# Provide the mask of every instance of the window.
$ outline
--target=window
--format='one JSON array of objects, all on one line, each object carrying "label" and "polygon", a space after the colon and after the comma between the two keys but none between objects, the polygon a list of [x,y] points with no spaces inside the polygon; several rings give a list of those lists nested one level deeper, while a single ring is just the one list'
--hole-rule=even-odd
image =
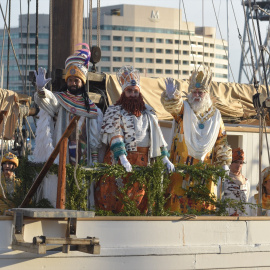
[{"label": "window", "polygon": [[189,51],[183,51],[183,55],[188,55],[189,53]]},{"label": "window", "polygon": [[168,59],[166,59],[165,62],[165,64],[172,64],[172,60]]},{"label": "window", "polygon": [[226,69],[229,67],[227,65],[217,64],[215,64],[216,69],[217,68]]},{"label": "window", "polygon": [[107,62],[110,61],[110,57],[108,56],[102,56],[101,59],[102,62],[107,61]]},{"label": "window", "polygon": [[140,37],[136,37],[136,42],[143,42],[144,40],[144,38]]},{"label": "window", "polygon": [[165,74],[172,74],[172,70],[170,70],[166,69],[165,72]]},{"label": "window", "polygon": [[221,59],[227,59],[227,56],[225,55],[216,54],[216,58]]},{"label": "window", "polygon": [[97,35],[92,35],[92,40],[97,40]]},{"label": "window", "polygon": [[127,52],[133,52],[133,47],[124,47],[124,51]]},{"label": "window", "polygon": [[110,51],[110,46],[101,46],[101,51]]},{"label": "window", "polygon": [[122,58],[120,57],[113,57],[113,61],[116,62],[121,62],[122,60]]},{"label": "window", "polygon": [[146,48],[146,53],[153,53],[154,51],[154,49],[152,48]]},{"label": "window", "polygon": [[189,61],[184,61],[186,60],[182,61],[183,65],[189,65]]},{"label": "window", "polygon": [[146,63],[153,63],[154,61],[154,59],[150,58],[146,58]]},{"label": "window", "polygon": [[122,41],[122,36],[113,36],[113,40],[116,41]]},{"label": "window", "polygon": [[156,59],[156,63],[163,63],[163,59]]},{"label": "window", "polygon": [[166,44],[173,44],[173,40],[171,39],[166,39]]},{"label": "window", "polygon": [[208,43],[204,43],[204,47],[209,47],[209,44]]},{"label": "window", "polygon": [[179,50],[175,50],[174,53],[177,54],[181,54],[181,51]]},{"label": "window", "polygon": [[101,35],[101,40],[110,40],[110,36],[108,35]]},{"label": "window", "polygon": [[180,74],[182,73],[178,70],[174,70],[174,74]]},{"label": "window", "polygon": [[214,48],[214,44],[210,44],[210,48]]},{"label": "window", "polygon": [[157,38],[156,41],[156,43],[163,43],[165,41],[163,39]]},{"label": "window", "polygon": [[142,68],[135,68],[141,73],[145,72],[144,71],[144,69]]},{"label": "window", "polygon": [[189,45],[189,42],[187,41],[183,41],[183,45]]},{"label": "window", "polygon": [[174,52],[172,50],[168,49],[165,50],[166,54],[172,54]]},{"label": "window", "polygon": [[124,41],[131,42],[133,41],[133,37],[129,36],[125,36],[124,39]]},{"label": "window", "polygon": [[146,38],[146,42],[149,43],[153,43],[154,41],[154,39],[152,38]]},{"label": "window", "polygon": [[189,71],[184,70],[183,73],[183,75],[188,75],[189,73]]},{"label": "window", "polygon": [[143,58],[135,58],[135,62],[139,63],[143,63]]},{"label": "window", "polygon": [[113,51],[122,51],[122,47],[118,46],[113,46]]},{"label": "window", "polygon": [[113,67],[113,72],[119,72],[117,71],[121,68],[119,67]]},{"label": "window", "polygon": [[163,49],[156,49],[156,53],[163,53]]},{"label": "window", "polygon": [[215,73],[214,76],[218,78],[227,78],[227,74],[225,74]]},{"label": "window", "polygon": [[198,42],[198,45],[203,46],[203,43],[202,42]]},{"label": "window", "polygon": [[135,49],[136,52],[143,52],[145,50],[143,48],[137,47]]},{"label": "window", "polygon": [[162,69],[156,69],[156,73],[158,74],[162,74],[163,73]]},{"label": "window", "polygon": [[101,67],[101,72],[110,72],[110,67]]},{"label": "window", "polygon": [[124,62],[133,62],[133,58],[131,57],[125,57],[124,60]]},{"label": "window", "polygon": [[174,64],[179,64],[177,63],[181,64],[181,61],[179,60],[174,60]]},{"label": "window", "polygon": [[152,69],[147,69],[147,73],[154,73],[154,70]]},{"label": "window", "polygon": [[176,43],[174,44],[181,44],[181,42],[182,41],[178,40],[173,41]]}]

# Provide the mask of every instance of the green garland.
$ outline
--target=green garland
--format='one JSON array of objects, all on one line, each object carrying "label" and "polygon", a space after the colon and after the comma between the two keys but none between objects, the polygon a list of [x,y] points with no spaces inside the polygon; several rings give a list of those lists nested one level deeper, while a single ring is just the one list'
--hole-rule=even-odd
[{"label": "green garland", "polygon": [[[157,158],[155,162],[148,167],[133,166],[133,170],[130,176],[129,181],[120,191],[123,195],[122,201],[124,206],[123,211],[117,215],[132,216],[136,216],[141,215],[134,202],[129,197],[125,195],[127,190],[136,182],[141,186],[145,188],[148,201],[148,211],[147,215],[157,216],[180,215],[179,213],[169,211],[163,207],[168,199],[165,195],[170,181],[170,177],[161,159]],[[211,210],[205,209],[199,212],[194,210],[189,210],[188,214],[205,215],[227,215],[226,208],[232,207],[243,210],[245,203],[229,199],[223,200],[217,199],[214,194],[210,193],[207,187],[207,182],[212,181],[216,184],[219,178],[225,179],[225,171],[220,167],[200,163],[191,166],[185,165],[177,165],[175,171],[183,176],[189,174],[193,180],[193,188],[185,191],[187,196],[199,203],[203,203],[214,206]],[[125,177],[127,173],[122,165],[97,164],[92,168],[77,167],[76,176],[80,189],[77,188],[74,178],[74,168],[71,164],[66,166],[66,209],[81,210],[96,210],[96,215],[116,215],[110,212],[97,209],[88,209],[87,204],[88,193],[91,183],[96,182],[104,175],[112,176],[116,178]],[[21,202],[30,187],[36,176],[43,166],[43,164],[30,163],[26,158],[20,160],[20,165],[17,169],[16,176],[22,180],[22,188],[19,193],[14,194],[14,199]],[[53,165],[50,170],[51,173],[58,174],[58,165]],[[31,204],[36,207],[41,204],[34,199]]]}]

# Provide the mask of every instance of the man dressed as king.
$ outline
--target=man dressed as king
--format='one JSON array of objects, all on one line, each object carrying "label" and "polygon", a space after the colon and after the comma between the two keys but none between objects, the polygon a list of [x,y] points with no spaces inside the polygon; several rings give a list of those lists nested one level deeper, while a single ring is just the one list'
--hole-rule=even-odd
[{"label": "man dressed as king", "polygon": [[[164,107],[174,118],[173,127],[173,136],[170,155],[170,159],[174,165],[181,164],[194,165],[200,162],[208,164],[222,165],[225,170],[229,170],[228,165],[231,165],[231,149],[228,145],[227,141],[227,137],[223,121],[220,112],[212,103],[209,92],[209,88],[212,78],[212,73],[210,69],[204,65],[194,69],[190,78],[189,83],[187,99],[183,100],[181,93],[181,88],[179,92],[172,78],[166,79],[166,91],[162,92],[161,101]],[[175,172],[171,177],[171,181],[168,188],[169,198],[167,204],[168,209],[182,213],[187,213],[189,209],[201,210],[203,204],[196,204],[196,202],[185,195],[186,191],[192,187],[194,183],[188,174],[184,178]],[[210,192],[215,192],[215,188],[211,180],[209,186]]]}]

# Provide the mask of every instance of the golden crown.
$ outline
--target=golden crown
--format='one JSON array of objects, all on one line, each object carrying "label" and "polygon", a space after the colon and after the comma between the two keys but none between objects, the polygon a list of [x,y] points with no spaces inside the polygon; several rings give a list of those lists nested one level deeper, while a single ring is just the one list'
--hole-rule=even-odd
[{"label": "golden crown", "polygon": [[118,81],[121,86],[123,91],[124,91],[127,86],[138,86],[140,89],[140,75],[139,71],[135,69],[131,66],[122,66],[124,67],[120,68],[116,74]]}]

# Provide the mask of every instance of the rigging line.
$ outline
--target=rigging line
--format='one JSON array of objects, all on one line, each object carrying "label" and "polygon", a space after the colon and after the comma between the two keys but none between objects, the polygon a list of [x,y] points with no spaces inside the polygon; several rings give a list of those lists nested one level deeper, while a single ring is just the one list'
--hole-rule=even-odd
[{"label": "rigging line", "polygon": [[181,9],[181,0],[179,0],[179,26],[178,41],[178,80],[180,76],[180,44],[181,40],[180,42],[181,39],[180,35],[181,27],[180,28],[181,24],[181,16],[180,18],[181,12],[180,13]]},{"label": "rigging line", "polygon": [[[235,13],[234,7],[232,1],[233,0],[230,0],[231,5],[235,21],[238,33],[239,42],[240,42],[242,56],[243,58],[243,62],[245,62],[246,57],[244,57],[243,46],[242,35],[241,35],[239,27]],[[251,75],[252,73],[250,66],[249,65],[249,71]],[[248,73],[247,70],[247,66],[246,69],[246,73]]]},{"label": "rigging line", "polygon": [[[8,45],[7,60],[7,89],[9,89],[9,74],[10,64],[9,66],[10,62],[10,41],[8,38]],[[10,29],[11,13],[11,0],[9,0],[9,9],[8,24],[8,30],[10,33]]]},{"label": "rigging line", "polygon": [[100,47],[100,0],[97,0],[97,46]]},{"label": "rigging line", "polygon": [[253,79],[255,88],[257,91],[258,93],[258,82],[256,76],[256,71],[255,67],[254,58],[251,48],[252,48],[250,37],[250,30],[247,17],[246,11],[244,3],[244,0],[242,0],[243,11],[244,11],[245,22],[247,26],[247,31],[246,29],[247,33],[246,31],[248,38],[249,46],[251,58],[252,67],[253,71]]},{"label": "rigging line", "polygon": [[[228,62],[230,57],[230,52],[229,47],[230,49],[229,34],[229,7],[228,0],[227,1],[227,36],[228,52]],[[229,67],[227,68],[228,76],[228,81],[230,81],[230,76]]]},{"label": "rigging line", "polygon": [[263,124],[264,129],[265,133],[264,131],[265,135],[267,148],[268,157],[269,165],[270,167],[270,157],[269,146],[267,134],[266,125],[265,115],[264,113]]},{"label": "rigging line", "polygon": [[[5,36],[6,28],[4,25],[3,38],[2,44],[1,59],[0,67],[1,73],[0,72],[1,76],[1,88],[3,85],[3,81],[4,79],[2,75],[3,73],[2,67],[3,57],[4,46],[5,40]],[[10,0],[7,0],[6,4],[6,8],[5,19],[6,20],[8,5],[8,1]]]},{"label": "rigging line", "polygon": [[205,59],[204,61],[205,55],[204,56],[205,53],[204,48],[205,38],[204,23],[204,0],[202,0],[202,22],[203,36],[203,64],[205,64]]},{"label": "rigging line", "polygon": [[212,1],[212,3],[216,19],[219,31],[222,41],[224,50],[228,60],[228,63],[230,70],[231,73],[234,81],[235,83],[235,79],[231,68],[230,62],[229,60],[227,51],[225,50],[225,46],[221,31],[217,16],[215,8],[213,1],[213,0]]},{"label": "rigging line", "polygon": [[[27,77],[28,65],[28,61],[29,45],[29,29],[30,13],[30,0],[28,0],[28,6],[27,21],[27,30],[26,45],[26,53],[25,58],[26,56],[25,71],[25,76],[26,88],[27,86]],[[25,92],[24,94],[26,94]]]},{"label": "rigging line", "polygon": [[269,13],[263,9],[259,6],[258,7],[259,11],[260,10],[267,15],[269,15],[270,17],[270,13]]},{"label": "rigging line", "polygon": [[91,51],[92,45],[92,0],[89,0],[89,30],[88,28],[89,32],[89,45]]},{"label": "rigging line", "polygon": [[38,18],[39,12],[39,2],[40,1],[36,0],[36,29],[35,50],[36,51],[35,54],[35,70],[38,71],[38,49],[39,41],[38,32],[39,22]]},{"label": "rigging line", "polygon": [[196,69],[195,60],[194,54],[192,50],[190,33],[187,20],[186,12],[185,7],[184,0],[182,0],[184,13],[185,15],[186,24],[188,31],[189,40],[191,49],[192,57],[193,57],[193,61],[195,69]]},{"label": "rigging line", "polygon": [[[52,0],[50,0],[49,23],[49,74],[48,74],[50,79],[51,77],[52,79],[52,40],[53,30],[52,25],[53,21],[52,10]],[[50,83],[50,91],[52,91],[52,83]]]},{"label": "rigging line", "polygon": [[[23,22],[22,21],[22,9],[21,0],[20,1],[20,22],[21,28],[20,26],[21,41],[21,54],[24,55],[23,42],[22,27]],[[21,66],[25,65],[24,64],[24,59],[22,56],[21,61]],[[23,93],[25,92],[26,86],[24,82],[23,85]]]},{"label": "rigging line", "polygon": [[0,4],[0,8],[2,15],[2,16],[4,20],[5,27],[7,30],[8,35],[10,40],[14,55],[15,59],[18,69],[20,76],[21,79],[24,84],[24,79],[21,72],[17,57],[13,44],[10,34],[10,33],[7,28],[6,20],[5,20],[3,11],[1,3]]}]

